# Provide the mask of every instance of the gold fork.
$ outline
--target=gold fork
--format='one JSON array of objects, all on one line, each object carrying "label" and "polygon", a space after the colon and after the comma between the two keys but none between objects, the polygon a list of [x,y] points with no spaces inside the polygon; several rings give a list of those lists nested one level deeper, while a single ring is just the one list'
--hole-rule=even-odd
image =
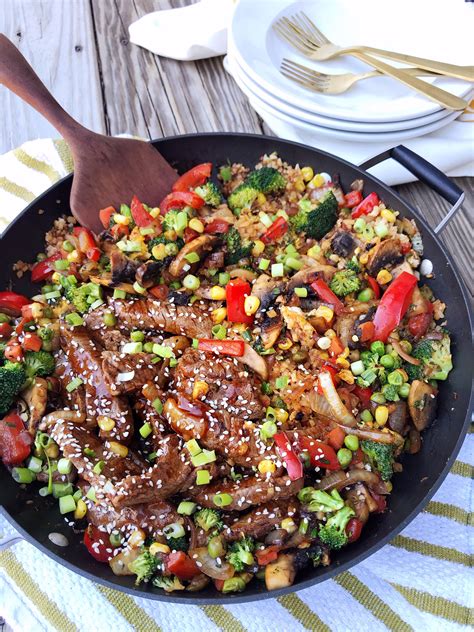
[{"label": "gold fork", "polygon": [[[305,87],[324,94],[340,94],[346,91],[356,83],[361,80],[370,78],[383,76],[383,74],[376,70],[357,74],[352,73],[334,74],[331,75],[322,73],[293,61],[288,59],[284,58],[280,67],[280,71],[284,76]],[[404,71],[410,75],[415,76],[437,76],[435,73],[417,68],[405,68]]]},{"label": "gold fork", "polygon": [[365,62],[383,73],[396,79],[402,83],[426,96],[446,108],[453,110],[464,110],[468,104],[463,100],[436,86],[428,84],[414,76],[411,76],[402,69],[395,68],[365,53],[361,52],[342,49],[329,41],[305,14],[301,12],[290,19],[283,17],[275,23],[274,27],[278,34],[295,48],[310,58],[321,61],[326,60],[342,55],[349,54]]}]

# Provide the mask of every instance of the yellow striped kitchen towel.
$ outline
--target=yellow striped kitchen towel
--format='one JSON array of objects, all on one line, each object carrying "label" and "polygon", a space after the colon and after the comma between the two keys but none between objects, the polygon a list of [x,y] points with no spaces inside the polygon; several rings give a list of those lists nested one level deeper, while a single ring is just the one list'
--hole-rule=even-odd
[{"label": "yellow striped kitchen towel", "polygon": [[[238,632],[298,632],[302,630],[321,632],[409,632],[459,632],[472,629],[474,598],[472,571],[472,558],[474,547],[472,518],[474,458],[474,434],[468,434],[457,460],[447,478],[425,510],[397,537],[375,554],[349,571],[319,585],[281,598],[240,605],[210,606],[172,605],[123,594],[88,581],[57,564],[26,542],[20,542],[0,553],[0,614],[17,632],[68,631],[92,632],[111,629],[117,632],[177,632],[213,631]],[[30,142],[0,158],[0,228],[6,226],[26,204],[72,168],[70,156],[63,141],[48,140]],[[13,536],[15,531],[0,513],[0,539]]]}]

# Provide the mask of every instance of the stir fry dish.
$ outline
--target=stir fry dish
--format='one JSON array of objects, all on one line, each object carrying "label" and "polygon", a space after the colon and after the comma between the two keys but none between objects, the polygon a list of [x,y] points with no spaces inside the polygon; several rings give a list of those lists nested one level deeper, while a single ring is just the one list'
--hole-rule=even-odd
[{"label": "stir fry dish", "polygon": [[180,177],[158,208],[151,208],[134,196],[130,205],[100,210],[103,232],[96,236],[69,218],[59,218],[46,236],[45,248],[34,264],[16,263],[17,275],[28,273],[39,288],[32,299],[7,290],[0,293],[0,455],[20,486],[33,486],[40,503],[56,503],[66,522],[84,535],[84,554],[110,565],[116,575],[134,575],[136,584],[147,583],[167,592],[204,589],[210,582],[222,593],[243,592],[249,582],[264,581],[268,591],[290,586],[302,568],[329,565],[340,549],[361,538],[370,515],[384,512],[405,452],[413,454],[421,449],[421,433],[435,417],[439,382],[447,379],[452,363],[443,305],[422,278],[432,276],[432,264],[423,258],[423,241],[414,220],[403,218],[358,180],[344,193],[336,176],[286,164],[274,154],[264,156],[252,171],[239,163],[221,166],[213,180],[211,163],[200,164]]}]

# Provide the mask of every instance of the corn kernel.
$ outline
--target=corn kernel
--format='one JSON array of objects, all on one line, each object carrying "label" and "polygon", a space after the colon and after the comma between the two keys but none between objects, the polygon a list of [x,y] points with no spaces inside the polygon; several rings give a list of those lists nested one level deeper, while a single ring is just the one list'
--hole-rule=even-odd
[{"label": "corn kernel", "polygon": [[257,202],[259,205],[263,205],[267,200],[266,196],[262,193],[259,193],[257,196]]},{"label": "corn kernel", "polygon": [[325,351],[320,353],[320,358],[323,360],[328,360],[329,358],[329,354]]},{"label": "corn kernel", "polygon": [[334,310],[329,307],[324,305],[320,305],[316,310],[316,314],[315,312],[316,317],[322,317],[327,323],[331,322],[334,316]]},{"label": "corn kernel", "polygon": [[283,408],[277,408],[275,412],[275,416],[277,421],[282,423],[286,422],[289,416],[289,415],[288,411]]},{"label": "corn kernel", "polygon": [[166,240],[171,242],[176,241],[178,235],[174,229],[172,229],[165,231],[163,234]]},{"label": "corn kernel", "polygon": [[250,295],[245,298],[244,307],[245,313],[249,316],[255,314],[255,313],[258,309],[260,305],[260,299],[256,296],[254,296]]},{"label": "corn kernel", "polygon": [[301,174],[305,182],[308,182],[312,180],[314,176],[314,172],[312,168],[313,167],[303,167],[301,170]]},{"label": "corn kernel", "polygon": [[80,256],[77,250],[74,250],[66,255],[68,256],[66,257],[69,262],[75,263],[79,261]]},{"label": "corn kernel", "polygon": [[260,461],[258,465],[258,469],[261,474],[274,473],[276,469],[275,463],[269,459],[265,459],[265,460]]},{"label": "corn kernel", "polygon": [[52,281],[57,284],[58,282],[59,284],[62,275],[58,272],[54,272],[52,275]]},{"label": "corn kernel", "polygon": [[222,323],[225,319],[227,315],[227,310],[225,307],[221,307],[212,311],[211,316],[213,323],[218,324]]},{"label": "corn kernel", "polygon": [[336,359],[336,364],[344,369],[348,369],[350,366],[350,364],[348,360],[340,356]]},{"label": "corn kernel", "polygon": [[189,222],[188,226],[193,230],[199,233],[203,233],[204,231],[204,225],[200,219],[196,218],[192,218]]},{"label": "corn kernel", "polygon": [[383,209],[381,212],[381,217],[385,219],[387,221],[391,223],[395,222],[396,218],[396,216],[394,212],[388,209]]},{"label": "corn kernel", "polygon": [[366,252],[361,255],[360,255],[359,259],[359,263],[363,265],[367,264],[369,256]]},{"label": "corn kernel", "polygon": [[74,519],[77,520],[83,519],[87,512],[87,506],[85,502],[81,499],[80,498],[77,502],[75,511],[74,512]]},{"label": "corn kernel", "polygon": [[131,535],[128,541],[128,543],[129,547],[134,548],[138,548],[143,545],[143,544],[145,540],[145,534],[143,530],[141,529],[136,529]]},{"label": "corn kernel", "polygon": [[323,176],[320,174],[316,174],[313,179],[312,179],[310,184],[314,187],[317,188],[321,187],[325,184],[325,180]]},{"label": "corn kernel", "polygon": [[319,338],[317,342],[318,347],[323,350],[326,350],[330,348],[331,342],[330,338],[326,336]]},{"label": "corn kernel", "polygon": [[262,254],[265,248],[265,244],[264,242],[260,240],[256,240],[253,247],[252,251],[252,255],[256,257],[257,257]]},{"label": "corn kernel", "polygon": [[209,386],[206,382],[198,380],[196,380],[194,384],[192,395],[193,399],[198,399],[201,397],[206,395],[209,390]]},{"label": "corn kernel", "polygon": [[126,446],[115,441],[110,441],[109,446],[110,451],[124,458],[128,455],[128,449]]},{"label": "corn kernel", "polygon": [[293,342],[288,338],[286,338],[286,339],[279,343],[278,346],[279,349],[284,351],[289,349],[293,346]]},{"label": "corn kernel", "polygon": [[130,222],[130,218],[127,216],[117,213],[113,215],[113,219],[116,224],[127,226]]},{"label": "corn kernel", "polygon": [[166,258],[167,255],[166,250],[165,244],[156,244],[152,249],[152,254],[154,258],[160,261]]},{"label": "corn kernel", "polygon": [[326,331],[324,335],[329,338],[332,339],[336,336],[336,332],[332,329],[331,328],[327,330]]},{"label": "corn kernel", "polygon": [[210,290],[210,296],[212,300],[224,300],[226,297],[226,291],[224,287],[218,286],[213,286]]},{"label": "corn kernel", "polygon": [[341,370],[338,374],[338,377],[343,381],[349,384],[354,384],[355,380],[354,376],[351,371],[344,369],[345,370]]},{"label": "corn kernel", "polygon": [[298,179],[294,182],[294,186],[297,191],[301,193],[305,191],[306,187],[305,183],[304,183],[303,179]]},{"label": "corn kernel", "polygon": [[150,210],[150,215],[154,218],[156,218],[160,216],[160,209],[159,207],[155,207]]},{"label": "corn kernel", "polygon": [[392,275],[388,270],[384,269],[383,269],[378,272],[376,279],[379,284],[382,285],[388,284],[392,279]]},{"label": "corn kernel", "polygon": [[384,426],[387,422],[389,414],[389,411],[387,406],[378,406],[375,411],[375,420],[377,425],[380,426]]},{"label": "corn kernel", "polygon": [[115,422],[112,418],[105,416],[99,416],[97,422],[99,428],[105,432],[109,432],[116,426]]},{"label": "corn kernel", "polygon": [[164,554],[168,554],[172,551],[168,545],[160,543],[161,542],[154,542],[150,545],[149,552],[153,555],[160,553]]},{"label": "corn kernel", "polygon": [[281,528],[285,530],[289,533],[294,533],[297,529],[298,528],[292,518],[285,518],[281,523]]},{"label": "corn kernel", "polygon": [[391,493],[393,489],[393,483],[392,485],[391,481],[384,481],[385,487],[388,493]]},{"label": "corn kernel", "polygon": [[346,346],[344,349],[344,351],[338,356],[341,358],[347,358],[349,356],[350,352],[349,347]]}]

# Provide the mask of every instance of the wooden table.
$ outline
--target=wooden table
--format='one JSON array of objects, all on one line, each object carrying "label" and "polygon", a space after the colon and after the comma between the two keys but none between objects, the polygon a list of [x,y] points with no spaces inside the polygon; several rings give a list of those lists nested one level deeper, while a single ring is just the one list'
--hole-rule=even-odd
[{"label": "wooden table", "polygon": [[[1,0],[0,30],[10,37],[32,64],[45,83],[65,108],[84,125],[99,132],[118,134],[126,132],[149,138],[201,131],[235,131],[272,134],[270,130],[251,107],[246,98],[223,68],[222,58],[191,62],[180,62],[159,57],[128,42],[128,24],[150,11],[188,4],[188,0]],[[0,93],[0,111],[3,119],[0,128],[0,154],[31,138],[57,136],[52,127],[16,97],[1,88]],[[473,287],[472,245],[473,241],[472,225],[468,217],[474,207],[473,178],[456,178],[457,183],[467,192],[464,207],[443,233],[444,242],[456,261],[469,288]],[[408,201],[419,208],[434,226],[441,218],[449,206],[423,184],[414,183],[397,187]]]}]

